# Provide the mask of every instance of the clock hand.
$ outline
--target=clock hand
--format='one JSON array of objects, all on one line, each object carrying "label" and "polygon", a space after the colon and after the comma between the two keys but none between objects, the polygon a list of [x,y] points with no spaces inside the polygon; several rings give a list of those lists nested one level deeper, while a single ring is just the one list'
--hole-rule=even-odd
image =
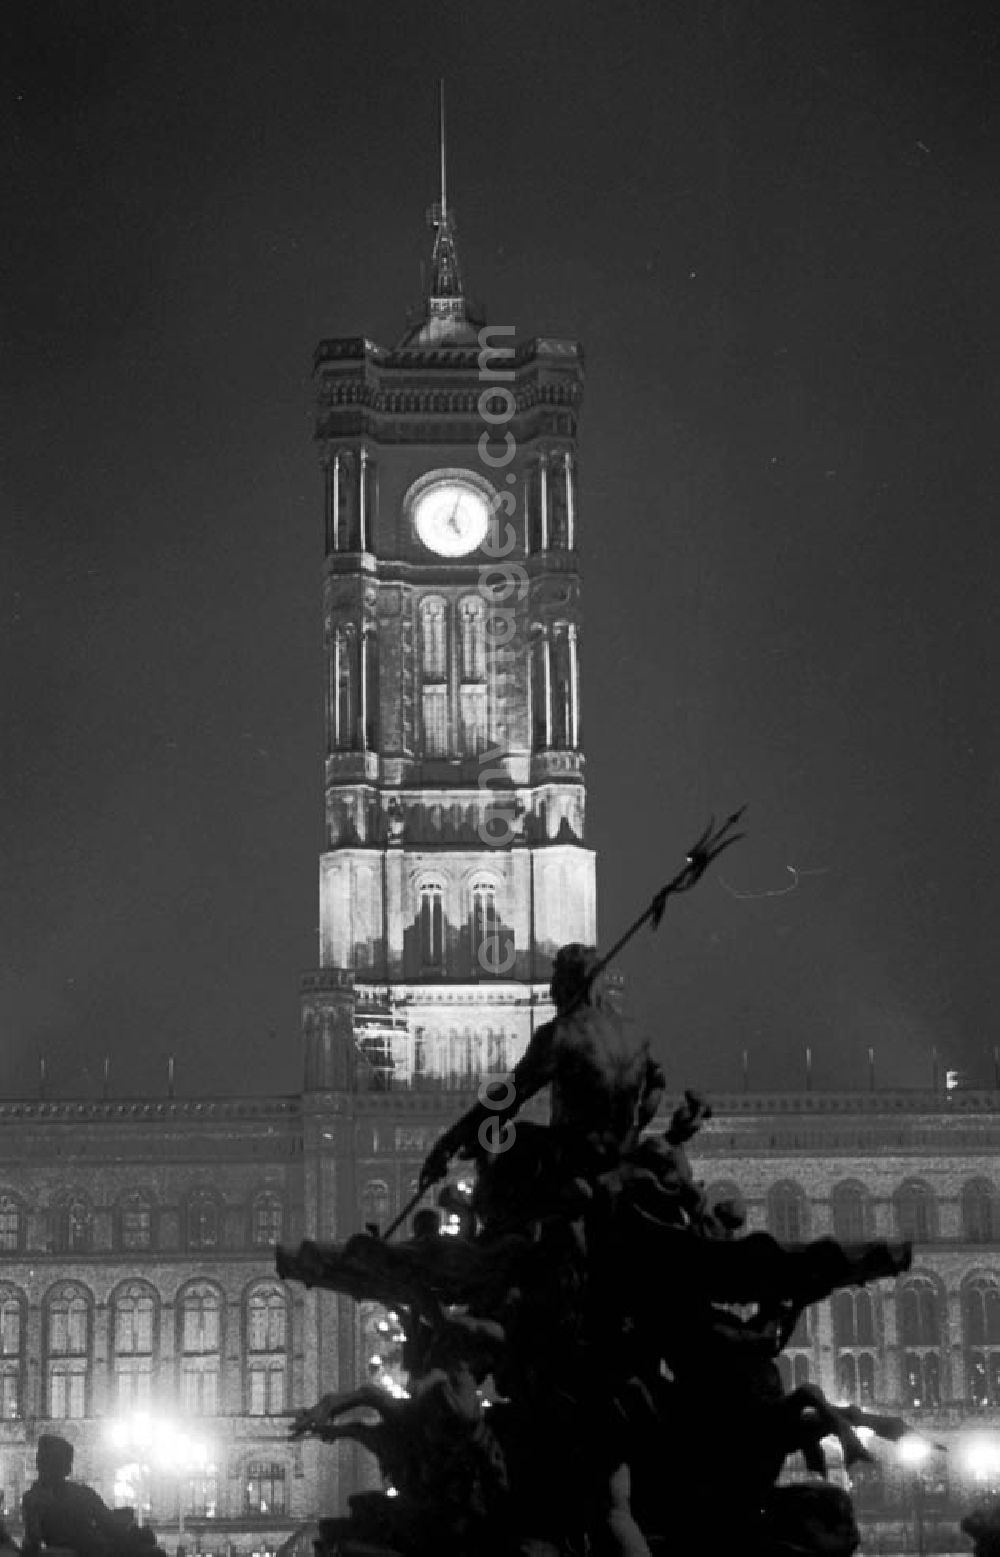
[{"label": "clock hand", "polygon": [[457,499],[448,521],[450,528],[457,534],[461,534],[461,528],[457,518],[461,500]]}]

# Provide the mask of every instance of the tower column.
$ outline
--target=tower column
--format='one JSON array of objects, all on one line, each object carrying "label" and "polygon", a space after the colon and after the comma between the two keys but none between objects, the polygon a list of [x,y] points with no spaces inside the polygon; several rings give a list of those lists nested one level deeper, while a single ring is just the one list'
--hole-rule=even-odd
[{"label": "tower column", "polygon": [[539,463],[539,478],[541,545],[541,549],[544,553],[549,547],[548,481],[548,463],[547,456],[543,455]]},{"label": "tower column", "polygon": [[566,491],[567,528],[567,549],[573,551],[575,544],[575,517],[574,476],[572,456],[568,451],[565,455],[564,471]]}]

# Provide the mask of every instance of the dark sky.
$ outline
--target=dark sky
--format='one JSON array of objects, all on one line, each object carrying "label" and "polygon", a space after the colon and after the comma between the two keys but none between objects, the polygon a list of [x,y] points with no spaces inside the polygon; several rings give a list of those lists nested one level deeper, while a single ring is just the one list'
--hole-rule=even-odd
[{"label": "dark sky", "polygon": [[298,974],[315,963],[321,799],[320,481],[311,438],[311,351],[322,336],[363,333],[392,345],[418,295],[436,172],[436,78],[449,83],[450,178],[467,280],[495,323],[582,339],[589,369],[581,452],[586,621],[583,696],[602,938],[614,937],[674,870],[709,816],[748,801],[750,836],[625,959],[632,997],[678,1084],[736,1087],[744,1047],[758,1086],[799,1085],[809,1043],[817,1086],[863,1085],[869,1044],[885,1084],[929,1082],[931,1051],[987,1080],[997,1024],[997,427],[1000,15],[993,1],[751,0],[624,3],[387,4],[8,0],[0,15],[3,464],[0,1095],[31,1091],[45,1053],[56,1093],[92,1095],[108,1053],[116,1091],[162,1090],[172,1052],[180,1091],[294,1091],[299,1083]]}]

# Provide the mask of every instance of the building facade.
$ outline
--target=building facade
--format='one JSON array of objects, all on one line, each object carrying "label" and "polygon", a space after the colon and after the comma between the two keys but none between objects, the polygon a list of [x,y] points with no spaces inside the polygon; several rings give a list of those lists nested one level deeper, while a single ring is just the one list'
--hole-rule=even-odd
[{"label": "building facade", "polygon": [[[581,632],[577,439],[583,364],[577,343],[488,328],[463,291],[451,216],[441,187],[429,296],[394,349],[359,338],[324,341],[316,352],[317,427],[325,500],[326,841],[319,868],[320,964],[302,980],[303,1090],[289,1099],[14,1101],[0,1104],[0,1483],[10,1512],[29,1481],[38,1432],[62,1431],[78,1445],[77,1470],[108,1498],[146,1511],[167,1543],[232,1557],[271,1552],[318,1515],[343,1509],[346,1492],[375,1478],[357,1449],[291,1442],[288,1415],[328,1391],[388,1375],[393,1317],[274,1279],[275,1242],[342,1238],[373,1222],[385,1227],[411,1198],[424,1156],[487,1075],[509,1068],[545,1017],[551,956],[564,941],[596,941],[595,861],[586,844],[579,656]],[[905,1474],[888,1466],[860,1489],[872,1509],[932,1511],[1000,1472],[989,1455],[1000,1431],[1000,1095],[958,1093],[747,1095],[716,1100],[716,1117],[697,1142],[697,1167],[708,1183],[746,1200],[749,1222],[783,1238],[909,1236],[918,1246],[913,1271],[897,1285],[841,1295],[807,1315],[785,1360],[789,1381],[818,1380],[830,1395],[905,1413],[953,1451]]]}]

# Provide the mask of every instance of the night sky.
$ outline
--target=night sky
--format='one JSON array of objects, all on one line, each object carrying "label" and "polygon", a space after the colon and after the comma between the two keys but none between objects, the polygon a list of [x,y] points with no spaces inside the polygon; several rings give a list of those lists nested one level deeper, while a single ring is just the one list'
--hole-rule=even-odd
[{"label": "night sky", "polygon": [[431,245],[423,213],[435,195],[437,76],[448,80],[449,180],[468,288],[496,323],[583,340],[588,377],[581,437],[581,540],[585,577],[584,722],[602,940],[609,942],[646,903],[708,820],[747,801],[749,836],[624,959],[634,1009],[666,1059],[672,1084],[736,1090],[745,1048],[754,1086],[800,1086],[810,1044],[816,1087],[865,1086],[871,1044],[881,1085],[929,1084],[932,1053],[987,1083],[1000,1037],[997,938],[997,506],[1000,13],[994,1],[750,0],[625,3],[388,4],[7,0],[0,15],[3,456],[0,892],[0,1095],[31,1093],[46,1055],[53,1094],[95,1096],[108,1053],[115,1093],[163,1092],[171,1053],[180,1093],[295,1091],[299,1085],[298,974],[316,963],[317,858],[322,838],[321,486],[311,435],[311,352],[328,335],[399,339]]}]

